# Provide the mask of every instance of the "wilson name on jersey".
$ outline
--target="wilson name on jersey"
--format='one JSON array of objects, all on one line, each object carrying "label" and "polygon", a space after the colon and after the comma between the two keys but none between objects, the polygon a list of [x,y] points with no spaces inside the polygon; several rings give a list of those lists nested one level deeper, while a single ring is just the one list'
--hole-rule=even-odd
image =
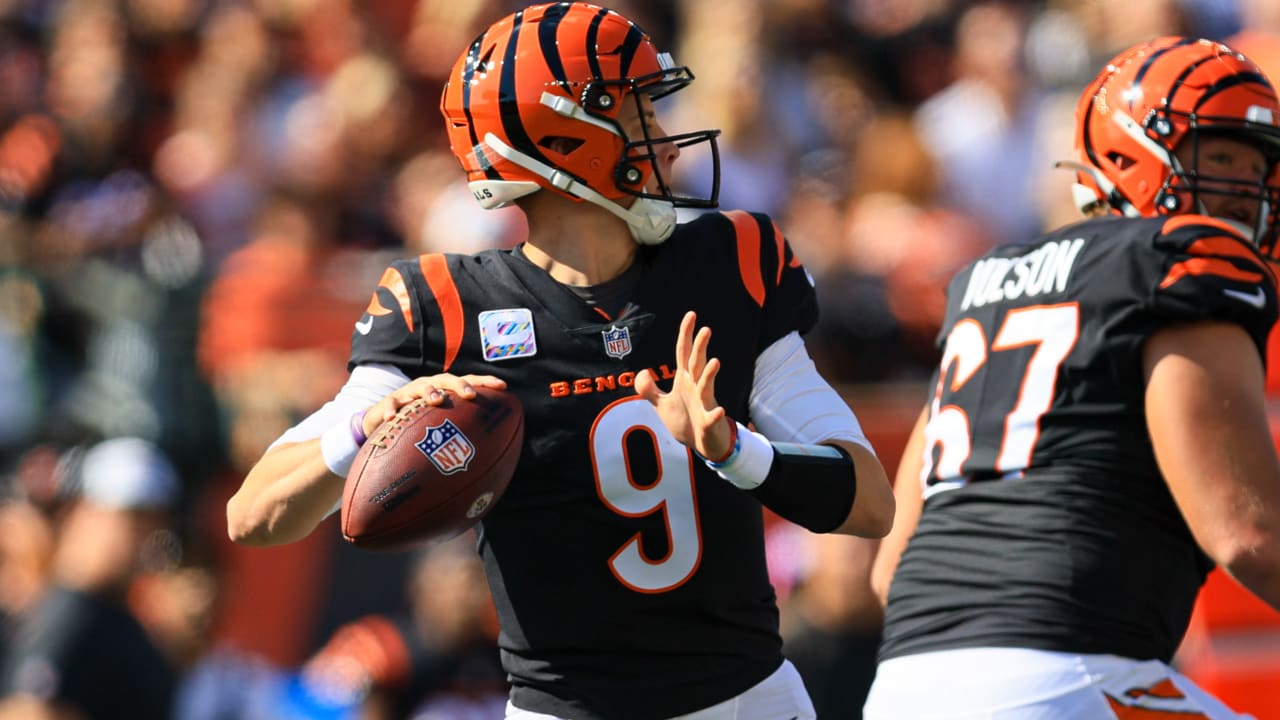
[{"label": "wilson name on jersey", "polygon": [[1261,353],[1278,312],[1273,272],[1255,249],[1226,224],[1199,215],[1148,219],[1101,218],[1067,227],[1030,245],[999,247],[958,274],[948,289],[948,309],[940,337],[942,359],[934,380],[921,481],[926,510],[894,576],[881,654],[884,658],[953,647],[1008,646],[1170,660],[1184,634],[1195,597],[1211,563],[1196,545],[1158,470],[1145,424],[1142,348],[1146,339],[1166,325],[1211,320],[1237,323],[1249,333]]},{"label": "wilson name on jersey", "polygon": [[472,255],[432,255],[396,262],[387,270],[353,336],[352,364],[389,363],[412,377],[444,372],[499,375],[523,402],[527,424],[522,458],[511,486],[481,527],[480,548],[501,621],[500,643],[518,707],[565,717],[652,718],[684,714],[735,695],[763,679],[781,663],[775,600],[764,562],[761,508],[756,500],[717,477],[670,435],[649,403],[635,395],[636,373],[652,369],[662,381],[672,378],[676,335],[684,312],[697,309],[699,324],[714,329],[708,353],[724,363],[716,384],[717,398],[733,417],[746,421],[756,356],[766,347],[792,331],[806,332],[817,319],[812,282],[772,222],[764,216],[730,212],[704,216],[683,226],[662,245],[638,248],[641,279],[629,304],[615,317],[607,317],[515,252],[494,250]]}]

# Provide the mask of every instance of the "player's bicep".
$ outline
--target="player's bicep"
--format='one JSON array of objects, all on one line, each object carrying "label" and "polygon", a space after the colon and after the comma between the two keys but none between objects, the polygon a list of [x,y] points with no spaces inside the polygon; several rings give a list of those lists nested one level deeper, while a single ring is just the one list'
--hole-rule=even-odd
[{"label": "player's bicep", "polygon": [[772,344],[757,358],[749,406],[750,417],[757,430],[772,440],[806,444],[838,440],[860,445],[875,454],[854,413],[836,391],[819,374],[799,334],[793,331]]},{"label": "player's bicep", "polygon": [[1147,421],[1158,464],[1181,511],[1198,543],[1216,562],[1229,566],[1244,554],[1255,554],[1269,545],[1274,553],[1280,512],[1280,463],[1277,459],[1264,402],[1262,361],[1252,340],[1241,327],[1223,321],[1169,327],[1154,334],[1144,346],[1144,372],[1147,379],[1145,398]]}]

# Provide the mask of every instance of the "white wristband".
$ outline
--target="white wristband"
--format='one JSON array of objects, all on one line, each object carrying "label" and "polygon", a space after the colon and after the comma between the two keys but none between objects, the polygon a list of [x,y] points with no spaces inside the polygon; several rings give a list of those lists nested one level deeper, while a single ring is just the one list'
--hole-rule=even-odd
[{"label": "white wristband", "polygon": [[324,462],[331,472],[340,477],[346,477],[360,448],[353,436],[350,423],[344,422],[331,427],[320,435],[320,447]]},{"label": "white wristband", "polygon": [[704,459],[705,463],[731,484],[746,490],[754,489],[764,482],[772,466],[774,451],[771,443],[764,435],[750,430],[737,422],[737,446],[730,457],[721,463],[713,463]]}]

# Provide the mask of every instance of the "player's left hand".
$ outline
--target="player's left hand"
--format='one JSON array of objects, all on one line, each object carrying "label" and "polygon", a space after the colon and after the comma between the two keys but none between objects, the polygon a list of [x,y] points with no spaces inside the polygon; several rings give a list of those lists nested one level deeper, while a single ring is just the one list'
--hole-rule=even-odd
[{"label": "player's left hand", "polygon": [[663,422],[675,438],[704,457],[719,459],[729,454],[732,437],[724,408],[717,403],[715,396],[715,379],[721,366],[718,358],[707,358],[707,350],[711,335],[710,327],[702,327],[695,335],[696,313],[689,310],[682,319],[676,343],[676,369],[671,391],[663,393],[659,388],[653,371],[646,370],[637,376],[635,386],[637,393],[654,406]]}]

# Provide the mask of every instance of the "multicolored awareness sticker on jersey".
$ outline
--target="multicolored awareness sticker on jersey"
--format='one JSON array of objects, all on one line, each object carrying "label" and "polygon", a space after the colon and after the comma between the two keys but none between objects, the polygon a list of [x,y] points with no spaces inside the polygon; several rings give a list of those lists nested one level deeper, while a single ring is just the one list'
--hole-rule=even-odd
[{"label": "multicolored awareness sticker on jersey", "polygon": [[492,362],[532,356],[537,352],[536,341],[531,310],[525,308],[513,308],[486,311],[479,314],[479,322],[484,360]]},{"label": "multicolored awareness sticker on jersey", "polygon": [[624,326],[620,328],[615,325],[606,330],[602,331],[603,341],[607,355],[619,359],[623,358],[632,351],[632,346],[628,327]]},{"label": "multicolored awareness sticker on jersey", "polygon": [[475,446],[463,432],[450,420],[446,419],[441,425],[429,426],[423,439],[414,445],[446,476],[466,469],[476,452]]}]

